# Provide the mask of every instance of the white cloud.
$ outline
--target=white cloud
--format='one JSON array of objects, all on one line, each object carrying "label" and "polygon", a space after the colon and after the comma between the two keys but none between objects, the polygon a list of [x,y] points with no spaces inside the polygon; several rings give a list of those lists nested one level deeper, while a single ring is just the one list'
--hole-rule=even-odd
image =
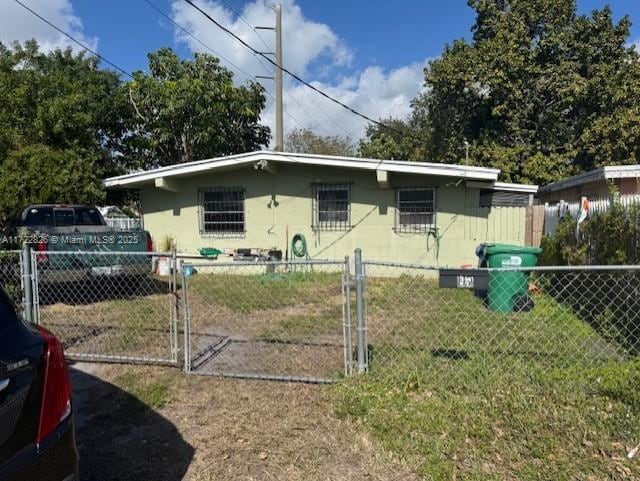
[{"label": "white cloud", "polygon": [[[352,54],[342,40],[326,25],[314,22],[304,17],[300,8],[291,0],[284,0],[282,4],[283,14],[283,47],[284,63],[288,69],[301,75],[306,75],[309,66],[314,60],[325,59],[330,63],[338,66],[347,65],[351,62]],[[223,57],[252,75],[271,75],[274,68],[262,59],[263,64],[267,65],[266,69],[251,52],[230,36],[218,28],[188,3],[178,0],[172,2],[172,15],[174,20]],[[241,12],[242,18],[238,17],[221,3],[214,0],[199,1],[198,6],[257,50],[274,52],[274,32],[267,30],[255,32],[251,26],[263,26],[272,27],[274,23],[274,11],[261,0],[246,4]],[[176,29],[176,38],[187,45],[194,51],[206,51],[202,45],[180,30]]]},{"label": "white cloud", "polygon": [[[343,72],[352,64],[353,50],[327,25],[308,20],[294,0],[283,0],[283,41],[284,65],[333,97],[374,119],[390,117],[404,117],[410,113],[410,102],[422,88],[424,63],[415,63],[386,72],[380,66],[371,66],[345,77]],[[349,135],[355,139],[362,137],[368,122],[289,78],[285,74],[285,131],[300,127],[309,128],[323,135]],[[223,63],[236,72],[239,81],[247,80],[247,76],[238,71],[238,67],[252,75],[272,75],[274,70],[270,66],[265,70],[252,53],[214,25],[201,14],[185,2],[175,0],[172,4],[173,18],[221,56],[232,62],[236,67]],[[209,14],[258,50],[273,50],[273,32],[259,31],[267,46],[263,44],[249,25],[273,26],[275,13],[261,0],[256,0],[245,5],[241,13],[246,23],[221,3],[214,0],[207,0],[199,3]],[[206,51],[205,47],[176,28],[176,39],[184,43],[193,51]],[[274,102],[269,96],[267,105],[262,114],[262,121],[274,130]],[[267,80],[262,82],[269,93],[273,96],[273,83]]]},{"label": "white cloud", "polygon": [[[23,41],[35,38],[41,46],[42,50],[47,51],[57,48],[65,48],[70,46],[76,50],[81,48],[18,4],[12,1],[2,1],[0,5],[0,41],[6,44],[11,44],[14,40]],[[89,38],[85,36],[81,19],[74,14],[73,8],[69,0],[22,0],[26,5],[58,27],[93,49],[97,49],[97,39],[93,37]]]},{"label": "white cloud", "polygon": [[637,38],[628,45],[635,48],[636,52],[638,52],[640,55],[640,38]]},{"label": "white cloud", "polygon": [[[422,90],[424,62],[416,63],[386,72],[380,66],[371,66],[356,75],[345,78],[335,85],[316,81],[311,83],[316,87],[374,120],[391,117],[404,118],[411,113],[410,101]],[[304,86],[299,85],[287,87],[284,99],[285,121],[285,129],[290,130],[300,126],[309,128],[322,135],[348,135],[354,139],[363,138],[368,122]],[[274,123],[273,103],[269,103],[262,116],[263,122],[272,128]]]}]

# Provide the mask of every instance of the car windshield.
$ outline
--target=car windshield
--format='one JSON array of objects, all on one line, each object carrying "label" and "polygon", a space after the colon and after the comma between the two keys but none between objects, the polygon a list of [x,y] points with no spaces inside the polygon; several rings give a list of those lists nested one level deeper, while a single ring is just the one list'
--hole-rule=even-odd
[{"label": "car windshield", "polygon": [[75,225],[75,218],[73,209],[54,209],[54,223],[56,227],[71,226]]}]

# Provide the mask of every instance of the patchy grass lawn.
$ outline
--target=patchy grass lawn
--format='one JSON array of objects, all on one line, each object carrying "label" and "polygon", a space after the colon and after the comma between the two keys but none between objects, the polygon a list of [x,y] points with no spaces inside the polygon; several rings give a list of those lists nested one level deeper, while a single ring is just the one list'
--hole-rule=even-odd
[{"label": "patchy grass lawn", "polygon": [[410,481],[418,479],[403,463],[393,459],[368,434],[358,430],[354,423],[336,416],[332,408],[331,387],[289,383],[233,380],[187,376],[176,370],[155,367],[79,364],[73,371],[74,402],[82,481],[103,481],[133,479],[137,481],[269,481],[273,480],[310,481],[338,480],[343,481]]},{"label": "patchy grass lawn", "polygon": [[368,282],[369,343],[371,355],[369,376],[348,380],[336,388],[335,397],[338,415],[357,421],[387,449],[409,465],[426,480],[481,480],[640,479],[640,460],[626,458],[627,453],[640,442],[640,362],[624,356],[624,349],[604,338],[570,310],[543,293],[534,296],[535,308],[530,312],[518,314],[492,313],[468,291],[439,289],[428,279],[402,277],[395,279],[373,279]]},{"label": "patchy grass lawn", "polygon": [[325,300],[323,294],[330,295],[340,294],[341,284],[341,274],[333,272],[300,272],[265,274],[254,274],[246,269],[255,267],[248,264],[244,272],[211,274],[204,273],[191,277],[189,281],[189,293],[200,298],[206,304],[223,306],[232,311],[246,314],[260,311],[277,309],[290,306],[311,304],[320,306]]},{"label": "patchy grass lawn", "polygon": [[[640,363],[599,326],[597,330],[543,290],[533,295],[535,306],[530,312],[504,314],[492,312],[467,290],[439,289],[433,280],[418,277],[376,278],[370,274],[366,284],[370,373],[329,388],[309,386],[184,377],[172,370],[143,377],[119,370],[108,379],[141,403],[168,417],[196,450],[189,471],[193,479],[363,479],[368,472],[375,479],[411,479],[411,471],[426,480],[640,480],[640,460],[625,457],[640,441]],[[340,344],[342,338],[340,274],[318,272],[284,274],[216,275],[201,273],[190,279],[192,331],[205,337],[234,335],[251,340],[322,340]],[[168,324],[170,303],[156,294],[142,298],[105,300],[81,306],[51,305],[49,316],[59,321],[89,319],[95,324],[121,325],[114,347],[125,351],[169,341],[164,332],[157,339],[146,334],[160,329],[157,319]],[[245,369],[258,365],[272,371],[279,367],[246,342],[244,350],[229,351],[224,369]],[[295,375],[310,367],[340,369],[341,351],[327,359],[285,356],[284,361]],[[81,342],[97,342],[101,334]]]}]

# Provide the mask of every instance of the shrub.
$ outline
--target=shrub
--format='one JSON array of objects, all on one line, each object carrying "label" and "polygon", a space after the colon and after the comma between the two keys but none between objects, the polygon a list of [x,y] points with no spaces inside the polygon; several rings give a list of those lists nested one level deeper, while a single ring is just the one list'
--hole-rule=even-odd
[{"label": "shrub", "polygon": [[637,264],[640,260],[640,204],[625,209],[621,204],[616,202],[609,212],[594,215],[581,224],[579,234],[576,236],[576,220],[568,215],[561,220],[553,237],[545,236],[542,241],[543,252],[539,260],[541,265],[606,265]]}]

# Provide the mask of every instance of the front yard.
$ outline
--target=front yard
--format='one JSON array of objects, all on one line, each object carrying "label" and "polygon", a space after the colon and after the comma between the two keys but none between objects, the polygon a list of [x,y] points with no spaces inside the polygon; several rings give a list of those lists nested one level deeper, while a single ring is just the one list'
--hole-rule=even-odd
[{"label": "front yard", "polygon": [[388,455],[370,435],[359,430],[356,424],[334,414],[332,388],[325,386],[256,381],[231,380],[187,376],[173,369],[156,367],[78,364],[73,370],[74,401],[77,425],[77,436],[81,460],[82,481],[96,481],[134,479],[138,481],[215,481],[219,480],[260,481],[280,480],[307,481],[346,480],[409,481],[418,479],[408,468]]},{"label": "front yard", "polygon": [[[127,466],[130,448],[140,450],[140,456],[160,456],[158,463],[171,472],[175,440],[179,455],[189,458],[180,474],[188,479],[344,479],[505,480],[640,480],[640,459],[626,456],[640,441],[640,362],[600,326],[592,327],[544,287],[531,293],[536,306],[530,312],[501,314],[489,311],[470,291],[438,288],[434,280],[418,276],[370,277],[366,283],[370,372],[326,387],[276,382],[251,382],[187,376],[174,369],[121,366],[99,366],[99,377],[121,394],[114,411],[98,405],[98,430],[91,422],[80,428],[80,441],[86,454],[99,449],[101,429],[117,441],[102,457],[85,456],[97,471],[113,456]],[[323,341],[337,347],[342,336],[340,274],[314,273],[272,276],[198,274],[192,279],[191,299],[193,327],[201,337],[228,335],[250,340],[241,351],[229,349],[220,367],[250,371],[257,368],[294,374],[320,368],[334,375],[340,371],[342,351],[339,347],[327,358],[307,358],[292,349],[275,361],[251,350],[254,343],[286,341],[285,346]],[[86,316],[95,326],[108,325],[111,330],[109,349],[153,348],[156,334],[168,353],[166,329],[171,299],[155,294],[124,299],[112,299],[75,306],[56,304],[47,306],[49,319],[62,323],[69,318],[79,327]],[[154,464],[140,464],[138,479],[157,479]],[[149,312],[157,316],[149,325],[132,321],[150,319]],[[76,348],[94,338],[90,337],[71,344]],[[165,419],[159,432],[154,432],[157,419]]]}]

